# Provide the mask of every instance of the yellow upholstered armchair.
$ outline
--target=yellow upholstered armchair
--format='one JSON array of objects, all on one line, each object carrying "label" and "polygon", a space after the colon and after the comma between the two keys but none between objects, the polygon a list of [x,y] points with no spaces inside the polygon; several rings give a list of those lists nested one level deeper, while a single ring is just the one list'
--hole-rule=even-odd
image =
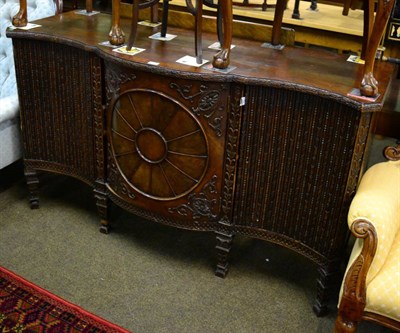
[{"label": "yellow upholstered armchair", "polygon": [[362,320],[368,320],[388,327],[400,333],[400,144],[397,148],[389,147],[385,149],[385,156],[390,160],[373,165],[364,175],[351,205],[348,216],[349,227],[356,239],[343,281],[339,299],[339,307],[334,332],[356,332],[358,323]]}]

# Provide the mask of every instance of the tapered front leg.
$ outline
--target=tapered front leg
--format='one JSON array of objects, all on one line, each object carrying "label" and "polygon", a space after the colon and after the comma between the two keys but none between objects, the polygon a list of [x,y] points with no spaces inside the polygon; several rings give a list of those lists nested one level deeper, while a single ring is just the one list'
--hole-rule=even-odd
[{"label": "tapered front leg", "polygon": [[124,43],[125,41],[125,35],[120,26],[120,0],[112,0],[112,25],[111,29],[109,33],[109,42],[113,45],[120,45]]},{"label": "tapered front leg", "polygon": [[220,51],[214,56],[213,61],[213,65],[215,68],[224,69],[228,67],[230,63],[230,53],[232,41],[232,26],[233,22],[232,5],[232,0],[220,0],[219,4],[222,15],[223,33],[223,39]]},{"label": "tapered front leg", "polygon": [[39,199],[38,195],[39,191],[39,181],[38,176],[36,170],[33,169],[29,167],[25,167],[24,175],[25,175],[26,180],[30,197],[29,196],[29,201],[31,209],[35,209],[39,208]]},{"label": "tapered front leg", "polygon": [[27,13],[27,1],[25,0],[20,0],[20,5],[19,12],[13,17],[12,24],[16,27],[22,27],[26,26],[28,22]]},{"label": "tapered front leg", "polygon": [[100,216],[100,227],[99,229],[101,233],[108,234],[109,232],[110,227],[108,219],[109,201],[105,188],[105,185],[101,183],[97,183],[95,188],[94,191],[94,195],[99,216]]},{"label": "tapered front leg", "polygon": [[202,62],[202,16],[203,10],[202,5],[203,7],[203,1],[201,0],[196,0],[195,24],[195,48],[196,62],[199,64],[203,63]]},{"label": "tapered front leg", "polygon": [[216,247],[217,253],[217,266],[215,274],[216,276],[224,278],[227,274],[229,265],[228,262],[228,258],[233,238],[233,233],[229,232],[216,232],[216,237],[217,243]]},{"label": "tapered front leg", "polygon": [[139,0],[133,0],[132,7],[132,8],[131,29],[129,39],[127,45],[127,50],[130,51],[135,42],[137,35],[137,29],[139,17]]}]

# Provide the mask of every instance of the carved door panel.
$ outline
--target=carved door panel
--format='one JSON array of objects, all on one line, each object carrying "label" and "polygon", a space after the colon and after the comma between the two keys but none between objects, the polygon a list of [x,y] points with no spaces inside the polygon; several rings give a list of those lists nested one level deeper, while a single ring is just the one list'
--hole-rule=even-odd
[{"label": "carved door panel", "polygon": [[159,222],[192,229],[212,229],[218,218],[222,185],[222,174],[225,139],[226,108],[228,104],[229,85],[171,78],[137,71],[128,71],[117,66],[106,66],[107,98],[108,102],[107,121],[108,152],[107,185],[112,199],[135,213]]}]

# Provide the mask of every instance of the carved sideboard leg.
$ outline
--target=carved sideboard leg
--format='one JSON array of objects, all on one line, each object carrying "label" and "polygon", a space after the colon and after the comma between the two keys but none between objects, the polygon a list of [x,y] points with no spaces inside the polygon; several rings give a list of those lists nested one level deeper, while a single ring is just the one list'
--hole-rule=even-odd
[{"label": "carved sideboard leg", "polygon": [[225,277],[228,271],[229,264],[228,263],[228,256],[230,251],[233,238],[233,234],[228,232],[215,232],[216,234],[217,246],[216,244],[217,256],[217,266],[215,274],[217,276],[223,278]]},{"label": "carved sideboard leg", "polygon": [[27,13],[27,0],[20,0],[20,5],[19,12],[14,16],[12,20],[12,24],[16,27],[22,27],[26,26],[28,22]]},{"label": "carved sideboard leg", "polygon": [[213,67],[221,69],[224,69],[228,67],[230,62],[230,52],[232,41],[232,27],[233,21],[232,4],[232,0],[220,0],[219,4],[222,15],[223,33],[223,40],[221,46],[221,50],[214,56],[213,61]]},{"label": "carved sideboard leg", "polygon": [[108,208],[109,200],[104,190],[102,189],[98,188],[94,189],[94,194],[96,202],[97,209],[101,220],[100,221],[100,227],[99,229],[101,233],[108,234],[109,232],[110,226],[108,220]]},{"label": "carved sideboard leg", "polygon": [[111,29],[109,33],[109,42],[113,45],[120,45],[124,43],[125,41],[125,35],[121,27],[120,26],[120,0],[112,0],[112,25]]},{"label": "carved sideboard leg", "polygon": [[329,299],[329,293],[331,289],[332,285],[332,280],[333,276],[337,274],[337,269],[335,269],[336,265],[332,263],[328,264],[319,266],[318,271],[319,276],[317,279],[317,295],[315,303],[313,307],[314,313],[318,316],[325,316],[328,312],[328,308],[327,304]]},{"label": "carved sideboard leg", "polygon": [[373,74],[374,65],[375,61],[376,53],[387,23],[394,4],[394,0],[379,0],[378,2],[376,14],[374,24],[372,30],[371,37],[369,38],[368,45],[365,56],[364,76],[361,85],[360,90],[362,95],[372,97],[378,95],[378,83]]},{"label": "carved sideboard leg", "polygon": [[39,189],[39,181],[38,176],[36,170],[32,169],[28,167],[25,167],[24,175],[25,175],[26,180],[30,197],[29,200],[31,209],[35,209],[39,208],[39,199],[38,195]]}]

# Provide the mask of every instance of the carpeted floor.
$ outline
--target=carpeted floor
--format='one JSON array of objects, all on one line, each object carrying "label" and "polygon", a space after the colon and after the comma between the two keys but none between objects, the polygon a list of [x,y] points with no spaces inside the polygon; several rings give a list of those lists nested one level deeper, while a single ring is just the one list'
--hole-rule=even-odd
[{"label": "carpeted floor", "polygon": [[[260,241],[239,237],[235,238],[230,258],[231,265],[229,275],[224,280],[214,276],[215,254],[215,242],[213,233],[200,233],[176,229],[144,221],[116,207],[111,210],[113,229],[109,236],[98,232],[99,221],[90,188],[76,180],[58,175],[42,174],[41,179],[40,209],[30,210],[27,201],[27,189],[22,176],[22,168],[18,164],[11,169],[0,173],[1,188],[0,193],[0,264],[55,294],[135,333],[190,333],[230,333],[287,332],[296,333],[331,332],[336,314],[336,296],[332,300],[332,311],[326,317],[318,318],[313,314],[312,307],[315,295],[316,268],[310,261],[291,251]],[[360,333],[391,332],[386,329],[364,322],[359,329]],[[373,156],[373,164],[380,159],[380,153]]]}]

